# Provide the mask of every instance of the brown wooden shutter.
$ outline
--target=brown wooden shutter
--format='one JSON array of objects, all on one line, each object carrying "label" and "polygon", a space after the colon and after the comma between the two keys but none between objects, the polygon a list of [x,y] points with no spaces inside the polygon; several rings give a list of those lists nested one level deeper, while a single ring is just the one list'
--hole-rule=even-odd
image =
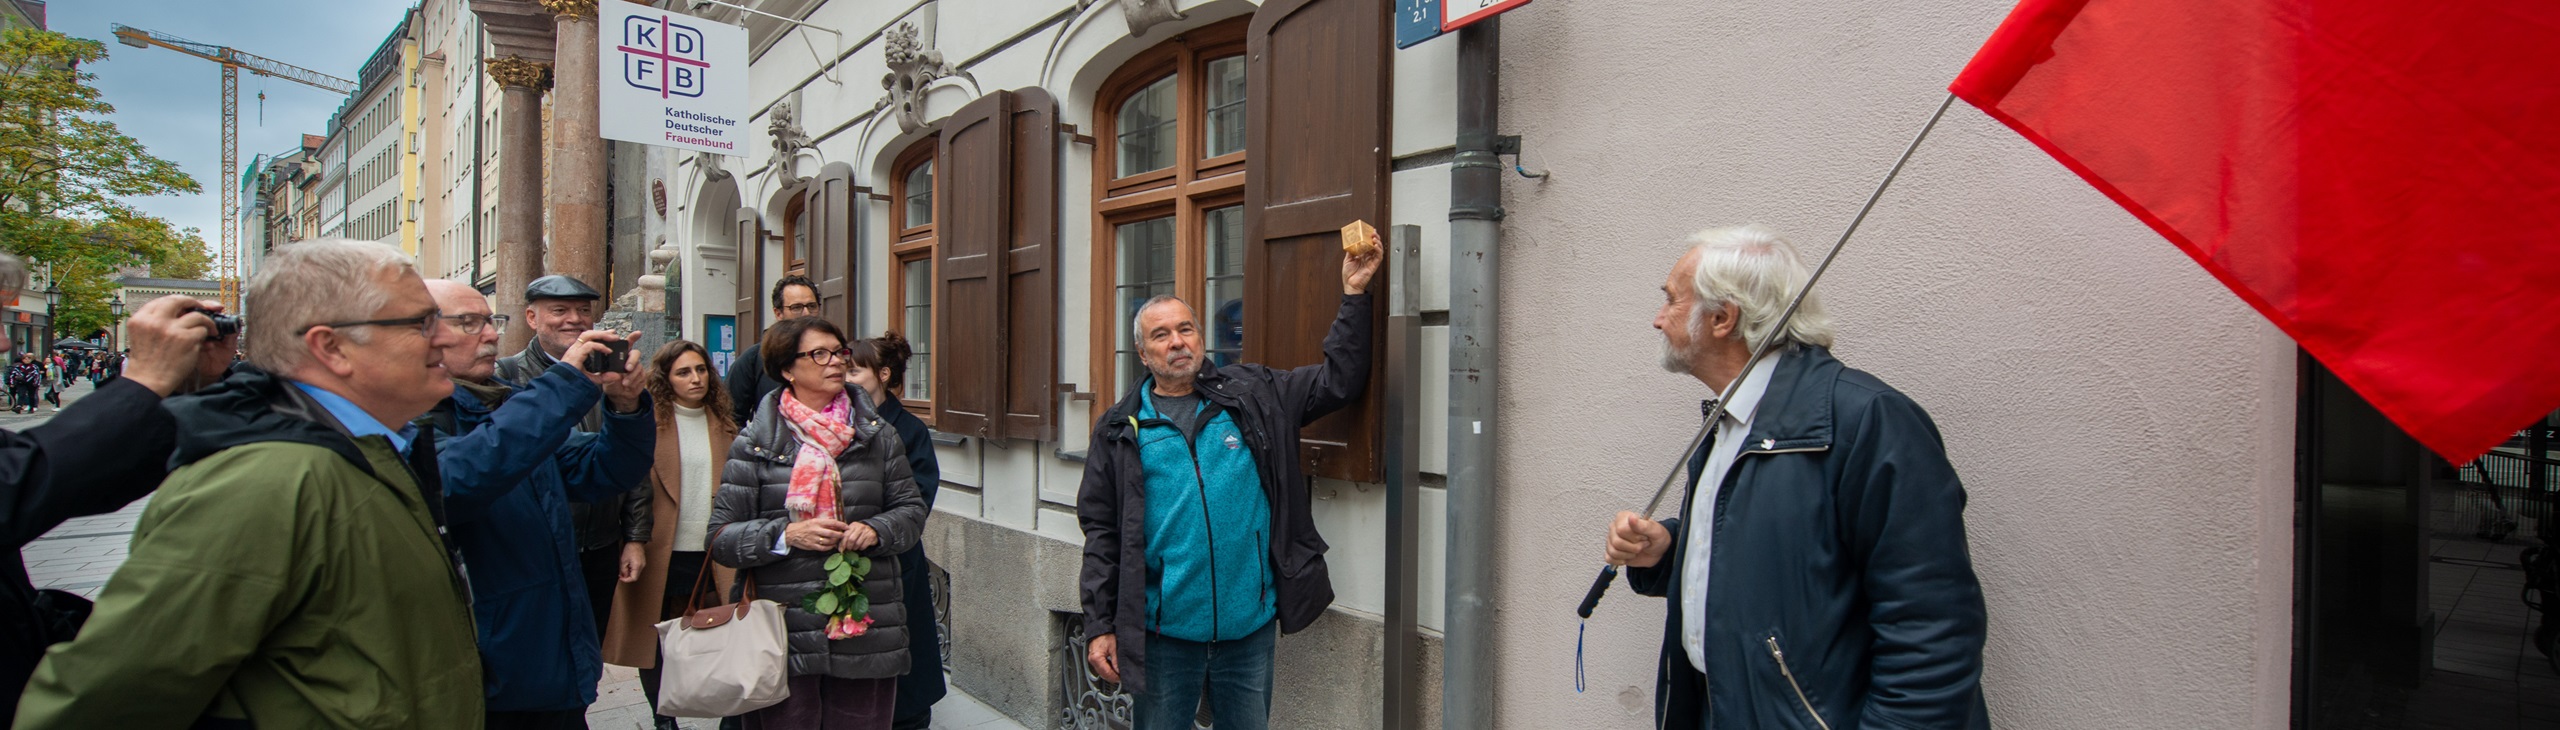
[{"label": "brown wooden shutter", "polygon": [[936,397],[937,430],[984,438],[998,437],[1005,394],[1006,293],[1004,263],[1008,240],[1005,222],[1011,212],[1009,176],[1011,165],[1010,94],[998,91],[966,104],[944,122],[937,165],[941,188],[937,194],[937,271],[942,280],[935,307],[936,366],[941,379]]},{"label": "brown wooden shutter", "polygon": [[844,329],[849,337],[857,337],[852,308],[854,274],[856,217],[859,207],[853,179],[854,169],[847,163],[835,162],[826,164],[808,189],[809,251],[811,258],[808,269],[816,286],[820,305],[820,316]]},{"label": "brown wooden shutter", "polygon": [[1006,302],[1008,326],[1003,435],[1009,438],[1046,441],[1055,439],[1056,386],[1060,379],[1056,351],[1059,333],[1057,274],[1059,268],[1058,149],[1054,98],[1035,87],[1015,92],[1010,114],[1012,142],[1010,165]]},{"label": "brown wooden shutter", "polygon": [[[1388,222],[1390,64],[1388,37],[1390,3],[1373,0],[1268,0],[1255,14],[1248,29],[1248,171],[1245,193],[1246,264],[1245,360],[1285,369],[1322,362],[1322,342],[1339,307],[1341,252],[1337,230],[1356,218],[1384,228]],[[1301,432],[1309,474],[1359,481],[1379,480],[1381,423],[1379,376],[1383,353],[1372,347],[1370,387],[1360,402],[1313,423]],[[1385,307],[1374,308],[1373,332],[1384,325]]]},{"label": "brown wooden shutter", "polygon": [[759,210],[753,207],[741,207],[734,218],[737,254],[735,282],[737,297],[736,324],[740,339],[740,354],[744,353],[752,342],[759,342],[763,327],[762,319],[765,307],[760,304],[764,279],[763,257],[766,235]]}]

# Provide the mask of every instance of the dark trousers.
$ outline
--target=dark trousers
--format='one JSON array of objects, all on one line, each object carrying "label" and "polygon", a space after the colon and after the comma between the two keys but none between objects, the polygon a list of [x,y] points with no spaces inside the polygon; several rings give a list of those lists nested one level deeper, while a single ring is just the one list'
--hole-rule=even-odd
[{"label": "dark trousers", "polygon": [[32,411],[38,407],[36,386],[32,384],[12,386],[12,409],[22,409]]},{"label": "dark trousers", "polygon": [[1205,699],[1218,730],[1262,730],[1267,727],[1273,689],[1273,651],[1277,633],[1275,620],[1242,639],[1201,643],[1181,640],[1150,633],[1145,636],[1146,690],[1135,697],[1135,730],[1186,730],[1193,727],[1196,714]]},{"label": "dark trousers", "polygon": [[620,542],[610,547],[583,551],[580,556],[583,577],[594,618],[594,627],[600,640],[610,620],[613,600],[619,581]]},{"label": "dark trousers", "polygon": [[560,710],[556,711],[489,711],[485,717],[485,730],[586,730],[585,710]]},{"label": "dark trousers", "polygon": [[887,730],[891,725],[896,689],[896,678],[846,679],[820,675],[800,675],[789,678],[790,697],[781,703],[749,714],[743,726],[748,730]]}]

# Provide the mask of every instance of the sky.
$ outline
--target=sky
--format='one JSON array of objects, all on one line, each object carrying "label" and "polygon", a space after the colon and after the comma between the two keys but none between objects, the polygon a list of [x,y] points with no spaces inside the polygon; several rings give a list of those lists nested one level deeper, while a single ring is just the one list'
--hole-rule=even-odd
[{"label": "sky", "polygon": [[[158,46],[141,50],[116,42],[111,27],[119,23],[207,44],[229,46],[247,53],[349,79],[397,25],[413,0],[48,0],[48,25],[51,30],[106,43],[108,59],[85,67],[115,111],[108,119],[156,156],[176,162],[204,188],[200,194],[132,199],[137,206],[178,226],[199,228],[208,244],[218,246],[221,215],[221,86],[219,65]],[[297,149],[302,133],[325,135],[327,122],[346,98],[297,83],[242,73],[240,82],[239,163],[245,170],[257,154],[279,154]],[[265,91],[263,122],[257,95]]]}]

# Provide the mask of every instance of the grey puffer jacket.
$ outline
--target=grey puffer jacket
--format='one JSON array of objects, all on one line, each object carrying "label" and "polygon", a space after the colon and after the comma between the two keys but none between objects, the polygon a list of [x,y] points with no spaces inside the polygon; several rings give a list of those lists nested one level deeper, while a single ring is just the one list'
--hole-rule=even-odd
[{"label": "grey puffer jacket", "polygon": [[708,548],[713,561],[744,571],[754,580],[758,596],[785,606],[792,675],[821,675],[852,679],[897,677],[906,673],[911,663],[898,556],[917,544],[927,512],[896,430],[888,426],[863,398],[853,398],[854,444],[838,457],[840,502],[846,521],[866,524],[878,534],[878,543],[860,554],[872,558],[874,567],[862,583],[875,624],[862,636],[832,641],[825,638],[826,618],[800,609],[801,597],[821,587],[827,552],[792,548],[780,556],[773,551],[791,518],[785,507],[793,459],[801,445],[772,401],[790,394],[783,388],[767,396],[755,416],[732,443],[708,526],[714,536]]}]

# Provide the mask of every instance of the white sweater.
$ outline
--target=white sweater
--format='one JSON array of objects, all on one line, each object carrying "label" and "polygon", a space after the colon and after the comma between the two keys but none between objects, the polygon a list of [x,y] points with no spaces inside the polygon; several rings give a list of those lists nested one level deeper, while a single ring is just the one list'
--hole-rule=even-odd
[{"label": "white sweater", "polygon": [[715,477],[718,465],[713,459],[709,442],[707,414],[704,410],[676,405],[674,409],[680,459],[679,508],[672,550],[687,552],[703,552],[707,538],[707,523],[718,484]]}]

